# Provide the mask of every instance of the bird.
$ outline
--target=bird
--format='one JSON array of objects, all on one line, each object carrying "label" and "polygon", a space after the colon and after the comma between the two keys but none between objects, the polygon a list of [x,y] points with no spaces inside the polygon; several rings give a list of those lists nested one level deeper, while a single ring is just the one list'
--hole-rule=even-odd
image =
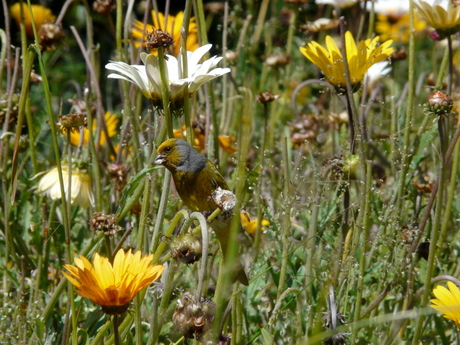
[{"label": "bird", "polygon": [[[172,175],[176,190],[186,207],[192,211],[204,213],[212,213],[218,206],[211,196],[218,188],[225,190],[229,190],[227,183],[213,163],[203,155],[197,151],[183,139],[171,138],[163,142],[157,149],[158,154],[153,163],[157,165],[162,165],[170,171]],[[213,221],[209,224],[214,231],[220,243],[225,261],[225,255],[228,246],[230,230],[232,219],[231,217],[223,221]],[[249,284],[247,276],[239,259],[235,261],[237,265],[234,278],[246,286]]]}]

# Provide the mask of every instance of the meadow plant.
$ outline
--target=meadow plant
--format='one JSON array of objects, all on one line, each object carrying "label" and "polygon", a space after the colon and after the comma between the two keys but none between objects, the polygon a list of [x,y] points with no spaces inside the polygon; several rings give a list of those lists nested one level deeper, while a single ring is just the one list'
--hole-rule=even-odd
[{"label": "meadow plant", "polygon": [[[0,344],[287,344],[450,344],[460,342],[460,244],[458,187],[460,155],[459,2],[450,0],[366,1],[279,0],[202,2],[98,0],[90,1],[46,1],[47,7],[26,1],[3,0],[3,16],[0,25],[0,210]],[[160,144],[172,137],[183,138],[216,165],[232,192],[215,188],[221,199],[216,210],[195,213],[185,207],[167,169],[154,164]],[[230,218],[225,259],[213,228]],[[246,286],[232,279],[238,256],[250,282]]]}]

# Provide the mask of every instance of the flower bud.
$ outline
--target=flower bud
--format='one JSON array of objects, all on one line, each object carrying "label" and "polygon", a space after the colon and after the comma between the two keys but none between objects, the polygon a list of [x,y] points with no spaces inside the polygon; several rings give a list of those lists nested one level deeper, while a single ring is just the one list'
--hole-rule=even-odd
[{"label": "flower bud", "polygon": [[447,114],[451,112],[453,106],[453,102],[450,96],[445,93],[441,91],[437,91],[435,92],[434,92],[428,97],[427,102],[427,107],[429,111],[439,115],[440,114]]},{"label": "flower bud", "polygon": [[199,340],[203,337],[211,327],[215,316],[215,303],[210,299],[201,296],[197,296],[190,292],[186,292],[178,299],[176,308],[173,315],[173,321],[176,325],[179,331],[183,334],[185,338],[195,338]]},{"label": "flower bud", "polygon": [[202,244],[200,239],[196,236],[190,233],[184,233],[186,234],[181,234],[177,237],[169,241],[171,253],[172,258],[186,264],[192,264],[197,261],[202,257]]}]

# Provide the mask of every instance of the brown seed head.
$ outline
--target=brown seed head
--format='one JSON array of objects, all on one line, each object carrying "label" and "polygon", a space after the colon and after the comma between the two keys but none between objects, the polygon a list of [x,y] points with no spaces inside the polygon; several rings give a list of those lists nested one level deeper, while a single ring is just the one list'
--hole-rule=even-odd
[{"label": "brown seed head", "polygon": [[166,51],[174,42],[172,36],[168,33],[158,29],[156,31],[155,29],[148,33],[145,42],[146,49],[149,51],[153,49],[157,49],[161,47],[163,47]]},{"label": "brown seed head", "polygon": [[80,127],[88,125],[87,124],[87,122],[86,113],[71,113],[73,114],[63,115],[58,115],[59,121],[57,125],[62,133],[67,133],[67,131],[76,132],[80,130]]},{"label": "brown seed head", "polygon": [[275,96],[271,93],[267,91],[262,93],[260,92],[259,92],[256,98],[256,101],[263,104],[269,103],[276,99],[276,96]]},{"label": "brown seed head", "polygon": [[50,51],[55,50],[57,46],[61,43],[65,36],[61,24],[49,23],[44,23],[40,28],[38,33],[39,43],[41,47],[42,51]]},{"label": "brown seed head", "polygon": [[116,232],[122,229],[121,228],[121,227],[117,225],[117,216],[113,215],[107,215],[102,212],[95,212],[94,214],[93,212],[93,217],[90,222],[91,228],[94,230],[98,231],[102,231],[107,235],[112,235]]},{"label": "brown seed head", "polygon": [[116,1],[114,0],[98,0],[93,3],[93,11],[102,15],[106,15],[110,13],[112,11],[116,9]]},{"label": "brown seed head", "polygon": [[210,299],[203,297],[199,297],[191,292],[186,292],[178,299],[176,308],[173,315],[173,321],[180,332],[187,338],[194,338],[200,340],[207,332],[211,327],[214,319],[216,307],[214,302]]}]

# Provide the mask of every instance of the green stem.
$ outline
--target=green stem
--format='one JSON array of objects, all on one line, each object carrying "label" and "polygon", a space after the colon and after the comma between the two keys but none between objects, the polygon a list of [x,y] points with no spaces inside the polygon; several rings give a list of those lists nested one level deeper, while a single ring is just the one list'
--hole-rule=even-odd
[{"label": "green stem", "polygon": [[[372,181],[372,162],[367,160],[366,165],[367,170],[366,175],[366,183],[364,197],[364,212],[361,213],[363,234],[361,239],[358,235],[357,240],[354,244],[356,246],[361,245],[362,249],[360,253],[359,266],[359,271],[356,289],[356,298],[353,321],[357,321],[359,320],[362,303],[362,298],[364,287],[364,279],[366,271],[366,260],[368,256],[369,244],[369,229],[370,231],[369,222],[370,206],[371,202],[370,200]],[[350,343],[354,344],[358,334],[358,327],[352,327],[352,333]],[[356,326],[355,322],[352,326]],[[361,229],[361,226],[356,227]]]},{"label": "green stem", "polygon": [[[445,177],[445,164],[444,157],[442,154],[439,167],[439,186],[433,227],[431,231],[430,247],[425,276],[424,291],[420,302],[422,306],[427,306],[431,291],[431,280],[434,273],[436,254],[437,253],[440,235],[440,230],[444,205]],[[419,344],[419,340],[422,334],[425,317],[422,313],[418,318],[412,343],[414,345]]]},{"label": "green stem", "polygon": [[415,90],[415,54],[414,21],[414,16],[413,1],[410,1],[410,7],[409,14],[410,12],[409,47],[408,57],[409,65],[408,80],[409,88],[408,92],[407,105],[404,128],[404,136],[402,150],[402,164],[401,171],[399,175],[399,181],[397,192],[397,197],[394,210],[399,213],[397,217],[401,222],[404,218],[403,215],[404,209],[402,205],[403,200],[407,173],[409,169],[413,151],[413,147],[410,142],[410,136],[411,132],[414,108]]}]

